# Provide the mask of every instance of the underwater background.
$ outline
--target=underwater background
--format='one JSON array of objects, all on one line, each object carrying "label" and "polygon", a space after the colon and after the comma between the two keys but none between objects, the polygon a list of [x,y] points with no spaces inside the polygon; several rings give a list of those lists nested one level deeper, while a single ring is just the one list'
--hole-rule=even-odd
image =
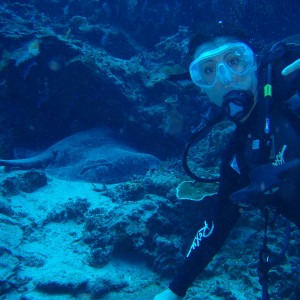
[{"label": "underwater background", "polygon": [[[233,23],[248,34],[253,47],[259,56],[275,42],[290,35],[299,34],[300,1],[251,0],[156,1],[122,0],[107,1],[95,0],[53,0],[3,1],[0,7],[0,160],[21,159],[13,165],[1,164],[0,181],[0,299],[140,299],[150,299],[167,287],[169,280],[183,261],[196,231],[198,222],[210,205],[207,189],[203,188],[201,202],[184,200],[194,195],[179,197],[178,186],[182,188],[182,193],[194,193],[180,183],[189,180],[182,169],[181,156],[185,143],[195,129],[209,114],[211,107],[206,98],[189,80],[172,81],[169,77],[187,72],[191,59],[187,46],[192,36],[214,24]],[[261,299],[261,292],[256,273],[259,249],[262,243],[264,220],[258,210],[245,211],[226,244],[188,292],[186,299]],[[285,260],[270,272],[270,293],[274,299],[300,299],[299,231],[292,227],[291,241]],[[208,166],[219,159],[220,151],[215,146],[216,141],[230,133],[227,125],[217,128],[203,144],[200,149]],[[280,219],[279,224],[270,234],[270,246],[275,253],[279,253],[284,241],[285,221]]]}]

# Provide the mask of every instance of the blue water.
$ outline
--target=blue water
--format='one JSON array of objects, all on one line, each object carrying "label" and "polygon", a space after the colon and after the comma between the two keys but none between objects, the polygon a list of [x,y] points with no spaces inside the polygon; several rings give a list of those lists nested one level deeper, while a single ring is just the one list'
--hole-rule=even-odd
[{"label": "blue water", "polygon": [[[285,37],[299,33],[300,2],[296,0],[192,0],[186,1],[164,0],[33,0],[15,1],[1,0],[0,7],[0,159],[15,159],[18,148],[23,154],[29,149],[37,153],[78,132],[95,128],[111,129],[118,136],[120,144],[125,144],[137,151],[153,155],[165,162],[155,180],[152,173],[134,184],[128,183],[118,187],[93,186],[94,190],[105,191],[105,199],[111,199],[112,211],[120,220],[120,227],[111,225],[115,220],[110,211],[94,210],[71,218],[72,223],[75,218],[80,226],[85,222],[99,227],[95,237],[100,238],[98,246],[90,231],[85,237],[94,247],[103,246],[102,250],[112,243],[118,251],[124,247],[131,260],[136,254],[152,272],[170,276],[183,258],[182,253],[191,237],[190,220],[195,221],[194,204],[177,204],[174,195],[175,185],[184,178],[180,162],[181,154],[186,141],[212,108],[208,102],[188,80],[181,80],[178,84],[168,80],[168,75],[185,73],[191,60],[188,51],[188,42],[195,33],[206,30],[210,25],[230,22],[246,32],[252,44],[259,53],[269,45]],[[17,199],[1,190],[1,198],[0,214],[12,219],[3,223],[10,225],[20,222],[17,226],[25,235],[25,242],[41,241],[43,234],[29,238],[41,220],[38,212],[43,211],[59,217],[51,218],[66,225],[70,220],[65,215],[72,211],[67,203],[51,209],[39,202],[35,216],[22,210],[22,197]],[[9,269],[13,281],[0,279],[0,299],[42,299],[26,295],[26,290],[32,288],[31,281],[26,282],[28,274],[20,274],[22,267]],[[32,263],[30,255],[16,253],[14,249],[0,244],[1,257],[7,255],[5,263],[12,266],[18,260],[26,259],[25,269]],[[129,276],[122,284],[111,283],[110,288],[115,292],[122,291],[131,299],[136,299],[129,287],[133,279]],[[210,284],[215,285],[214,294],[215,299],[220,299],[224,296],[217,286],[223,284],[216,279],[211,284],[209,271],[203,278],[208,282],[206,287],[197,286],[202,293]],[[143,222],[128,230],[123,225],[121,204],[127,201],[127,222]],[[157,293],[161,288],[154,279],[143,286],[144,276],[132,291],[143,290],[153,284]],[[257,299],[260,292],[253,287],[256,278],[254,274],[248,282],[250,299]],[[55,299],[72,299],[75,291],[66,284],[62,293],[70,296]],[[294,237],[293,244],[292,262],[297,261],[299,248]],[[35,262],[36,273],[46,259],[41,255]],[[46,300],[51,285],[40,283]],[[100,251],[95,257],[106,262],[110,260]],[[221,277],[230,266],[215,268]],[[101,292],[106,293],[106,278],[101,278]],[[157,245],[165,247],[168,258],[164,258]],[[248,238],[253,248],[257,232]],[[166,232],[174,244],[159,236]],[[109,222],[110,226],[102,228],[102,217]],[[281,280],[274,290],[285,290]],[[75,293],[82,291],[87,283],[82,279],[82,284]],[[1,173],[1,180],[10,174],[8,170]],[[73,157],[67,157],[59,163],[71,162]],[[243,271],[248,274],[247,262],[243,262]],[[287,287],[282,295],[291,296],[290,291]],[[293,274],[299,274],[299,267],[293,267]],[[142,299],[153,299],[154,291],[147,298],[144,294]],[[75,235],[69,228],[67,239]],[[281,279],[280,270],[272,277]],[[234,255],[230,252],[230,262],[236,261]],[[239,285],[238,280],[234,287],[236,296]],[[282,267],[288,276],[288,264]],[[87,199],[71,200],[78,204]],[[291,286],[295,280],[291,276],[288,281]],[[135,229],[141,235],[132,237]],[[45,195],[45,203],[53,201]],[[114,232],[121,238],[114,240]],[[188,219],[182,214],[182,210],[188,215]],[[252,272],[254,263],[249,263]],[[91,203],[97,205],[98,198]],[[157,208],[156,214],[150,215]]]}]

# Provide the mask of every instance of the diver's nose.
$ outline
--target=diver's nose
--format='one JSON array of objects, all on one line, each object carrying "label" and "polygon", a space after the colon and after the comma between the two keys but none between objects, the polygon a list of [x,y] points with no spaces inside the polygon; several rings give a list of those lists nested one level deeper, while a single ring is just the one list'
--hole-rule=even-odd
[{"label": "diver's nose", "polygon": [[220,80],[223,85],[226,85],[232,82],[233,80],[232,75],[230,71],[227,66],[223,63],[220,63],[218,66],[218,75]]}]

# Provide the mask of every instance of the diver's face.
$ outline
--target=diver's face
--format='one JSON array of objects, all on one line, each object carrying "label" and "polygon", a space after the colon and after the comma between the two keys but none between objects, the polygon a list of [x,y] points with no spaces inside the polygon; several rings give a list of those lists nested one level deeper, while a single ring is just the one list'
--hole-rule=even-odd
[{"label": "diver's face", "polygon": [[256,73],[257,67],[252,50],[245,44],[238,41],[227,38],[216,38],[214,41],[205,43],[198,48],[195,54],[195,59],[190,66],[190,72],[193,82],[201,88],[206,94],[211,101],[221,108],[224,96],[229,92],[233,90],[246,90],[251,91],[255,96],[257,93],[257,77]]}]

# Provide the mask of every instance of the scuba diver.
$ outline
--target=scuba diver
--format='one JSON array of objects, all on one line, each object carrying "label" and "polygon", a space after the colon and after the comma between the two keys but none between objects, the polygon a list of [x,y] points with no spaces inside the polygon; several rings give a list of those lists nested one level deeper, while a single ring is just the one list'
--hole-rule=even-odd
[{"label": "scuba diver", "polygon": [[[209,35],[199,34],[190,41],[190,50],[195,56],[189,68],[189,74],[194,84],[206,94],[210,101],[222,109],[222,117],[225,115],[237,125],[232,135],[221,160],[218,194],[209,201],[214,201],[212,213],[207,215],[205,220],[200,220],[201,229],[197,232],[183,264],[171,282],[168,289],[155,296],[154,300],[175,300],[182,299],[193,282],[218,252],[239,218],[241,205],[248,204],[262,209],[270,207],[300,228],[300,202],[297,198],[300,190],[300,36],[295,36],[274,44],[270,51],[258,61],[244,35],[236,29],[223,23],[214,28],[205,30]],[[263,299],[269,299],[267,288],[268,272],[273,265],[264,255],[269,253],[266,242],[260,254],[260,263],[259,278],[263,292]],[[196,175],[191,177],[197,180]]]}]

